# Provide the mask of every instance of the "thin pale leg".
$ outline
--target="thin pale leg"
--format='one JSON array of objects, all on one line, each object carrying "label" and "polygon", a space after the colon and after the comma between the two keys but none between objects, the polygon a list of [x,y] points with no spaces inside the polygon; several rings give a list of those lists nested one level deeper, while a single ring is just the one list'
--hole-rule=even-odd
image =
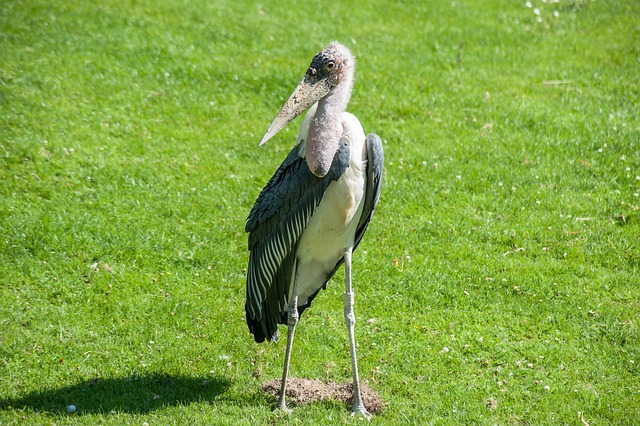
[{"label": "thin pale leg", "polygon": [[350,247],[345,254],[345,266],[346,288],[343,298],[344,304],[344,315],[349,337],[350,351],[353,377],[354,397],[352,411],[352,415],[359,414],[370,420],[371,414],[367,411],[362,402],[359,379],[356,355],[354,327],[355,325],[355,316],[353,308],[354,302],[354,294],[352,289],[351,276],[351,260],[352,250]]},{"label": "thin pale leg", "polygon": [[297,301],[298,297],[295,292],[289,305],[288,322],[288,333],[283,373],[279,398],[277,405],[277,409],[283,410],[284,412],[288,412],[292,411],[286,406],[285,396],[288,373],[290,363],[291,351],[295,332],[295,328],[299,318],[297,307]]}]

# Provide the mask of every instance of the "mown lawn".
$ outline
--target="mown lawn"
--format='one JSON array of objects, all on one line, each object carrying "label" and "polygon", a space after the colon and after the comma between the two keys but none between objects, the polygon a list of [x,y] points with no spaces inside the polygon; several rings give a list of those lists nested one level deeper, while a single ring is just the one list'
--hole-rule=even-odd
[{"label": "mown lawn", "polygon": [[[374,220],[353,260],[360,375],[384,398],[386,409],[373,424],[640,425],[640,196],[640,2],[607,0],[455,1],[248,2],[193,0],[80,1],[4,0],[0,10],[0,424],[298,424],[359,423],[344,404],[327,402],[296,407],[289,417],[272,411],[274,400],[259,389],[261,383],[281,376],[285,342],[255,345],[244,321],[245,268],[248,259],[244,222],[256,196],[294,143],[298,120],[263,148],[256,147],[260,137],[319,49],[335,38],[350,47],[358,58],[357,81],[349,110],[384,140],[386,163],[383,193]],[[341,271],[302,318],[293,351],[292,376],[349,382],[350,366],[342,312],[343,275]]]}]

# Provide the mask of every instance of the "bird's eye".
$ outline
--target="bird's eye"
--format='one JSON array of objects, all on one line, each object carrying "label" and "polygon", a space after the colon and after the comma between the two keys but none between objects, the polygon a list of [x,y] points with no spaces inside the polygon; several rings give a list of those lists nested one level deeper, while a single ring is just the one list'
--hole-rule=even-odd
[{"label": "bird's eye", "polygon": [[329,62],[325,65],[327,69],[331,70],[335,68],[335,63],[333,62]]}]

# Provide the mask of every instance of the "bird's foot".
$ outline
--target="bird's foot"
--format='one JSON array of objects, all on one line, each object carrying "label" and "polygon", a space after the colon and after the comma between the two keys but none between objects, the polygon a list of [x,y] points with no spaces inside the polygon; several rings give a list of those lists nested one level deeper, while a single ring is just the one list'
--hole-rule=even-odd
[{"label": "bird's foot", "polygon": [[354,404],[352,409],[352,413],[351,416],[361,416],[370,421],[372,416],[366,409],[362,403],[358,403],[360,404]]},{"label": "bird's foot", "polygon": [[287,407],[286,403],[283,401],[281,402],[279,402],[276,407],[276,411],[280,412],[284,414],[288,414],[292,413],[292,410],[291,409]]}]

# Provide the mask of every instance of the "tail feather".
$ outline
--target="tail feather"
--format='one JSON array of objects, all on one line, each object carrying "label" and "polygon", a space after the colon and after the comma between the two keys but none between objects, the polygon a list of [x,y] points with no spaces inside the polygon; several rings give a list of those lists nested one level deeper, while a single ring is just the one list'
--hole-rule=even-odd
[{"label": "tail feather", "polygon": [[272,340],[276,342],[278,341],[277,324],[267,324],[265,319],[260,320],[252,318],[245,303],[246,320],[249,330],[253,334],[254,338],[257,343],[261,343],[265,341],[265,340],[270,341]]}]

